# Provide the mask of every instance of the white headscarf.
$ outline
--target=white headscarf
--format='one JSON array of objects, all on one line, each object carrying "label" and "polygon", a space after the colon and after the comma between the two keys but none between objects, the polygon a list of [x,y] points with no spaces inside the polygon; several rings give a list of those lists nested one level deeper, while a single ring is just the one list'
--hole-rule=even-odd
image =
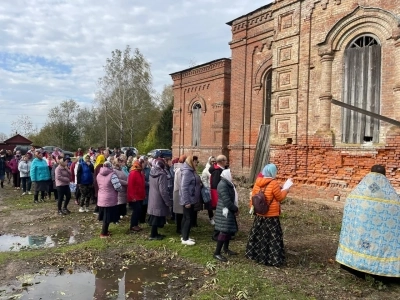
[{"label": "white headscarf", "polygon": [[224,169],[221,174],[221,177],[225,179],[231,183],[234,189],[235,194],[235,198],[234,202],[235,206],[239,207],[238,206],[238,194],[233,183],[232,182],[232,177],[230,169]]}]

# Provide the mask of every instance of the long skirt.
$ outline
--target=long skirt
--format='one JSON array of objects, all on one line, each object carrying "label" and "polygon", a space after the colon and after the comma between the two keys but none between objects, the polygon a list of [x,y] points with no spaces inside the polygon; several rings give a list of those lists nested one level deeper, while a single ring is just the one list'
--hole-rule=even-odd
[{"label": "long skirt", "polygon": [[98,219],[99,221],[103,221],[106,223],[116,223],[119,221],[120,217],[118,207],[116,204],[115,206],[107,207],[99,207],[99,212]]},{"label": "long skirt", "polygon": [[283,234],[280,223],[279,217],[267,217],[255,216],[254,222],[250,233],[245,255],[246,257],[264,265],[273,266],[282,266],[285,262],[285,256],[283,240]]},{"label": "long skirt", "polygon": [[148,222],[149,226],[157,226],[159,228],[163,228],[166,223],[166,217],[164,216],[159,216],[149,215]]},{"label": "long skirt", "polygon": [[36,181],[34,182],[35,184],[35,192],[43,191],[44,192],[48,192],[49,190],[49,185],[48,181]]}]

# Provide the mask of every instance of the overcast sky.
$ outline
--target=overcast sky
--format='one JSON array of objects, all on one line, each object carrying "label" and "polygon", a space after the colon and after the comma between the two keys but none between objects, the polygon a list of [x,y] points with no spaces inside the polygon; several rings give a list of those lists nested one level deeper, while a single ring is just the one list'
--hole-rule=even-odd
[{"label": "overcast sky", "polygon": [[164,85],[172,83],[169,74],[187,68],[194,63],[198,64],[224,57],[231,57],[228,43],[231,39],[230,27],[225,23],[271,2],[269,0],[102,0],[15,0],[0,2],[0,132],[10,135],[12,121],[20,115],[29,115],[36,127],[44,126],[48,110],[64,100],[73,98],[81,105],[92,106],[97,79],[103,75],[103,65],[114,49],[124,49],[128,44],[133,48],[139,48],[151,65],[154,89],[160,93]]}]

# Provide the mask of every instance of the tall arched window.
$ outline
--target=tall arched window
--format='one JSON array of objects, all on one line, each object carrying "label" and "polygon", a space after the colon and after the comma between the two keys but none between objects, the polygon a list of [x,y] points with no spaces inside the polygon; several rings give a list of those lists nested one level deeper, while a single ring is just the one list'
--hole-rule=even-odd
[{"label": "tall arched window", "polygon": [[196,147],[200,147],[201,127],[201,104],[197,102],[193,105],[192,110],[192,146]]},{"label": "tall arched window", "polygon": [[264,103],[264,116],[263,118],[264,124],[270,125],[271,115],[271,110],[272,90],[272,70],[270,69],[266,74],[265,78]]},{"label": "tall arched window", "polygon": [[[377,40],[371,35],[364,35],[352,41],[344,53],[344,69],[343,102],[359,108],[379,114],[380,110],[381,65],[381,47]],[[343,108],[342,113],[342,142],[356,144],[366,142],[371,142],[375,143],[379,142],[379,120],[373,118],[349,109]]]}]

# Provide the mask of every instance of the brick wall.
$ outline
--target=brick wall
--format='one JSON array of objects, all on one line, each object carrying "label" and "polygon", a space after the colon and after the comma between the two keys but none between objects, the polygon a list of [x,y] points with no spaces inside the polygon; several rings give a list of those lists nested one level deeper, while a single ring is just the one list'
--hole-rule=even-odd
[{"label": "brick wall", "polygon": [[[205,163],[210,155],[228,154],[227,148],[229,133],[230,85],[231,87],[231,59],[220,59],[172,74],[174,95],[173,124],[173,142],[172,144],[173,156],[179,156],[182,154],[199,156],[200,160]],[[192,108],[195,103],[200,103],[202,111],[201,116],[201,132],[200,145],[193,147],[192,138]]]},{"label": "brick wall", "polygon": [[273,146],[271,150],[271,161],[277,165],[278,169],[279,179],[283,181],[290,177],[294,179],[295,184],[294,192],[306,199],[333,199],[334,195],[346,196],[361,180],[370,170],[373,165],[380,164],[386,166],[386,175],[396,190],[400,191],[400,166],[398,162],[400,161],[400,129],[392,127],[386,138],[386,145],[379,147],[368,146],[360,147],[337,147],[329,146],[329,141],[322,138],[309,138],[306,145],[293,145]]},{"label": "brick wall", "polygon": [[[400,0],[277,0],[272,3],[228,23],[232,27],[230,77],[224,84],[215,80],[208,96],[214,98],[221,92],[230,104],[230,110],[224,110],[224,124],[230,124],[224,135],[225,139],[218,145],[207,141],[205,150],[189,148],[191,143],[174,140],[174,153],[181,151],[196,151],[205,156],[219,152],[228,152],[231,167],[235,176],[247,176],[251,167],[257,141],[259,126],[269,119],[271,127],[271,162],[278,164],[280,180],[293,177],[297,184],[294,190],[306,198],[332,198],[334,194],[346,195],[376,163],[386,165],[388,178],[400,192],[400,180],[397,168],[400,152],[400,130],[385,122],[380,122],[379,140],[372,145],[352,145],[342,143],[341,121],[343,109],[330,103],[331,99],[342,100],[344,61],[344,51],[351,41],[363,34],[373,35],[381,44],[382,54],[382,70],[380,104],[381,114],[400,121],[400,34],[399,23],[396,17],[400,15]],[[210,72],[193,75],[191,82],[175,78],[173,73],[175,93],[175,110],[187,104],[187,100],[192,98],[195,94],[182,92],[197,80],[202,81],[212,77]],[[265,80],[267,71],[272,71],[272,85],[271,116],[265,116],[265,101],[266,95]],[[180,137],[190,136],[191,124],[187,122],[188,116],[181,113]],[[208,120],[204,125],[206,135],[214,131]],[[294,142],[289,145],[285,144],[289,138]]]},{"label": "brick wall", "polygon": [[[388,17],[388,12],[399,15],[400,11],[400,1],[317,1],[313,0],[299,1],[284,0],[276,2],[248,15],[232,21],[232,38],[230,45],[232,52],[232,83],[231,111],[244,111],[243,115],[231,117],[231,130],[229,147],[231,160],[230,164],[234,174],[246,176],[250,170],[256,144],[259,126],[264,122],[265,74],[269,69],[273,71],[271,116],[271,161],[279,165],[281,178],[294,177],[300,193],[308,194],[310,184],[315,197],[330,197],[338,193],[345,193],[355,186],[374,164],[384,164],[388,169],[388,178],[399,188],[393,160],[396,156],[392,144],[396,144],[397,136],[390,133],[391,125],[381,121],[380,141],[371,146],[341,144],[341,108],[330,104],[330,98],[341,101],[343,85],[343,51],[352,40],[362,34],[372,34],[380,41],[382,49],[382,75],[381,114],[396,119],[399,114],[399,92],[395,90],[397,69],[389,66],[395,66],[399,55],[395,19]],[[292,139],[293,145],[285,145],[288,138]]]}]

